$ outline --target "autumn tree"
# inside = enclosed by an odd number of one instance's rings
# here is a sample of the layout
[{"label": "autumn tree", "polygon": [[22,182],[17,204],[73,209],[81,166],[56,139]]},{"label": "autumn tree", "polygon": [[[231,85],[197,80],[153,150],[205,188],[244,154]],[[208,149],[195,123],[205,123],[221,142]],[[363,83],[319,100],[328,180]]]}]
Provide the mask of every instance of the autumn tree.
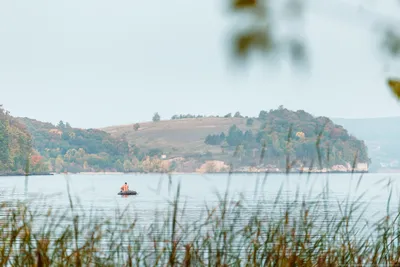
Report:
[{"label": "autumn tree", "polygon": [[43,158],[42,156],[35,154],[37,155],[32,155],[30,160],[30,164],[33,166],[35,166],[40,163]]},{"label": "autumn tree", "polygon": [[134,167],[132,163],[128,160],[125,160],[123,166],[125,172],[129,172],[133,171]]},{"label": "autumn tree", "polygon": [[58,173],[62,171],[63,171],[64,167],[64,161],[61,155],[58,155],[56,159],[55,160],[55,171]]}]

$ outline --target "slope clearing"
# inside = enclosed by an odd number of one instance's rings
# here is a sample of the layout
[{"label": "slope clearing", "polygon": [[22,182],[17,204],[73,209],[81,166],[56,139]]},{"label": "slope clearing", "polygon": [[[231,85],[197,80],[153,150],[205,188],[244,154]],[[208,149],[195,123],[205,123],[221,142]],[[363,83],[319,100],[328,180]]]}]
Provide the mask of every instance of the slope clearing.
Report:
[{"label": "slope clearing", "polygon": [[160,149],[165,152],[169,152],[173,154],[190,153],[204,153],[207,151],[213,152],[220,151],[220,148],[203,143],[208,134],[218,134],[221,132],[227,132],[234,123],[240,128],[244,130],[258,130],[260,127],[260,122],[255,120],[253,126],[246,126],[246,118],[229,118],[209,117],[207,118],[196,118],[173,120],[168,120],[156,122],[150,122],[140,123],[140,127],[136,132],[134,129],[134,124],[107,127],[100,129],[106,132],[117,138],[125,138],[128,142],[133,143],[142,148],[153,149]]}]

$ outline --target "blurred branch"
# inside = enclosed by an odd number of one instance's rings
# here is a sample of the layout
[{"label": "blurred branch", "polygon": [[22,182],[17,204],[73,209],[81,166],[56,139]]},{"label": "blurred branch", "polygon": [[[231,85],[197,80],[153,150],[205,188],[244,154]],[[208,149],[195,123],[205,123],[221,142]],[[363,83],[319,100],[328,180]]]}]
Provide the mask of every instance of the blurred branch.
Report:
[{"label": "blurred branch", "polygon": [[[251,23],[245,28],[240,30],[235,31],[232,44],[233,58],[242,63],[249,59],[251,53],[257,52],[263,55],[276,55],[281,51],[285,52],[289,55],[291,63],[295,65],[304,65],[308,57],[304,40],[299,37],[300,35],[296,29],[290,31],[289,37],[283,40],[274,35],[274,31],[280,26],[273,18],[272,13],[278,18],[279,23],[283,21],[294,21],[294,25],[299,25],[304,11],[304,1],[300,0],[287,0],[284,4],[282,1],[262,0],[228,0],[232,11],[236,14],[240,14],[245,13],[250,16]],[[383,33],[383,47],[384,53],[386,53],[394,59],[400,56],[400,33],[393,24],[380,31]],[[400,99],[400,80],[389,79],[388,84],[397,99]],[[277,3],[283,3],[283,13],[278,13],[275,9]],[[282,16],[287,16],[285,19],[281,19]]]},{"label": "blurred branch", "polygon": [[[277,54],[282,51],[288,53],[291,61],[295,64],[306,62],[307,54],[303,40],[298,37],[298,32],[292,31],[293,34],[289,36],[286,40],[279,38],[274,32],[280,24],[278,24],[272,15],[272,2],[277,3],[277,1],[259,0],[229,0],[231,9],[236,14],[241,14],[245,13],[248,17],[250,22],[246,27],[242,27],[244,23],[240,24],[241,30],[236,27],[233,36],[233,58],[242,63],[250,58],[250,54],[256,52],[265,55]],[[289,19],[295,19],[295,24],[299,24],[303,11],[303,1],[299,0],[288,0],[284,6],[285,15]]]},{"label": "blurred branch", "polygon": [[390,55],[395,56],[400,56],[400,33],[391,28],[389,28],[385,30],[384,34],[384,38],[383,43],[384,47]]},{"label": "blurred branch", "polygon": [[[249,59],[250,55],[255,52],[265,55],[278,54],[278,52],[283,52],[278,56],[288,55],[293,64],[305,63],[308,57],[307,49],[304,38],[299,34],[297,26],[301,25],[303,15],[305,11],[305,1],[301,0],[287,0],[283,1],[263,0],[229,0],[231,10],[235,15],[247,14],[251,22],[243,29],[238,30],[238,27],[234,27],[235,30],[233,38],[232,47],[234,58],[241,63]],[[392,23],[391,26],[386,26],[386,29],[381,29],[384,52],[394,57],[400,56],[400,32],[396,32]],[[283,26],[290,31],[285,38],[279,37],[276,33],[277,29]],[[287,28],[285,23],[292,23],[297,27],[290,28],[290,24]],[[241,27],[245,20],[241,20]]]},{"label": "blurred branch", "polygon": [[393,79],[389,78],[388,80],[388,84],[391,89],[392,92],[397,99],[400,99],[400,79]]}]

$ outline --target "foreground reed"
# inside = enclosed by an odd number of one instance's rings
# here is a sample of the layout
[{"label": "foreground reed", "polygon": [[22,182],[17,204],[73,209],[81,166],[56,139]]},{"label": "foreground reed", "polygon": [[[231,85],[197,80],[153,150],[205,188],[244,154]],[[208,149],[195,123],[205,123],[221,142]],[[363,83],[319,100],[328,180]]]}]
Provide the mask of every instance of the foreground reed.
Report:
[{"label": "foreground reed", "polygon": [[154,221],[143,221],[127,210],[119,211],[112,217],[106,217],[95,213],[85,214],[70,197],[69,209],[47,207],[43,204],[13,203],[2,203],[0,210],[0,266],[196,266],[359,266],[398,265],[400,261],[400,230],[399,211],[392,214],[388,211],[384,217],[373,224],[363,222],[364,211],[367,207],[358,199],[340,204],[335,213],[330,206],[328,191],[321,193],[319,199],[309,202],[298,197],[289,201],[280,193],[272,204],[261,197],[255,201],[239,197],[233,198],[228,195],[229,187],[224,195],[219,195],[218,205],[211,207],[204,206],[204,213],[199,213],[197,220],[186,216],[187,205],[181,201],[179,184],[174,197],[170,203],[169,209],[155,217]]}]

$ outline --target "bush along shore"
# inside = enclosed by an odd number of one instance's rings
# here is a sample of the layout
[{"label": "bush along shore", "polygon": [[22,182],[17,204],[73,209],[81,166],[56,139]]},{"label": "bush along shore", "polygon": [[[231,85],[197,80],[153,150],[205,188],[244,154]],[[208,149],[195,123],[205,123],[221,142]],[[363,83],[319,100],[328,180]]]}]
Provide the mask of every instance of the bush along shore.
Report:
[{"label": "bush along shore", "polygon": [[[294,201],[288,201],[281,190],[273,203],[267,204],[262,194],[258,194],[258,200],[247,200],[243,197],[233,197],[228,194],[229,186],[224,194],[219,195],[219,201],[215,206],[205,207],[204,212],[196,219],[186,215],[186,205],[181,198],[179,184],[167,210],[153,221],[142,221],[143,218],[132,216],[128,209],[116,212],[111,218],[82,213],[82,209],[70,198],[70,209],[54,209],[50,206],[36,206],[22,202],[15,203],[5,202],[0,207],[1,216],[0,221],[0,266],[390,266],[398,266],[400,258],[400,229],[399,212],[384,215],[382,219],[366,226],[363,222],[363,213],[367,208],[361,199],[340,204],[336,213],[326,204],[329,199],[329,188],[324,189],[320,196],[310,201],[302,200],[302,196],[295,197]],[[257,191],[262,193],[266,180],[260,179]]]}]

